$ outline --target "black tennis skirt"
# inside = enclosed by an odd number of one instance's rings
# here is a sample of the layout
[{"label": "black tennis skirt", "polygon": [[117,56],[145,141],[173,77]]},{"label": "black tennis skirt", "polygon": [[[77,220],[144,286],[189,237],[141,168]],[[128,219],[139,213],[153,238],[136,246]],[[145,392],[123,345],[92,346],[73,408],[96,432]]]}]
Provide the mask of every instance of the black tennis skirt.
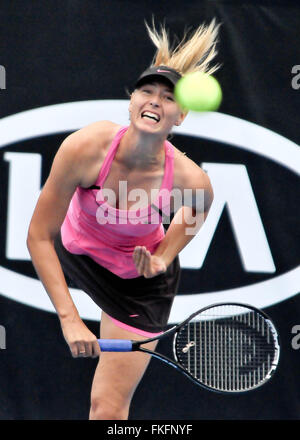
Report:
[{"label": "black tennis skirt", "polygon": [[66,250],[62,243],[60,233],[55,240],[55,248],[64,272],[67,282],[70,287],[76,287],[86,292],[103,311],[113,318],[129,326],[148,332],[154,333],[164,331],[168,322],[169,317],[174,297],[177,293],[180,279],[180,267],[178,255],[168,267],[166,272],[149,279],[142,276],[136,278],[124,279],[111,272],[86,255],[79,255],[73,254]]}]

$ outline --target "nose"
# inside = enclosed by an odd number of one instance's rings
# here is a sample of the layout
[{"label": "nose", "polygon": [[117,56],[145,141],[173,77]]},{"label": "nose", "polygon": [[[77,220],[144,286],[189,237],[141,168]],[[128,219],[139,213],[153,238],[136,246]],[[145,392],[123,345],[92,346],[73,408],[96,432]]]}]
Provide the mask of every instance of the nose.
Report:
[{"label": "nose", "polygon": [[160,100],[158,96],[157,95],[152,97],[151,98],[150,105],[154,107],[155,108],[159,107],[160,105]]}]

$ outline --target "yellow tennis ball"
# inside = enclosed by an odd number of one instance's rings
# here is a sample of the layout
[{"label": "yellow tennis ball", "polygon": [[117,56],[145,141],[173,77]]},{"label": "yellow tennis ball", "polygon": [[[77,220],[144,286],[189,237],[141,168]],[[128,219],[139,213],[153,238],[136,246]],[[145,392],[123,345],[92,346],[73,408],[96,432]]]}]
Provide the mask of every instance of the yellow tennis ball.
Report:
[{"label": "yellow tennis ball", "polygon": [[219,82],[211,75],[199,72],[193,72],[182,77],[177,83],[175,87],[174,94],[176,100],[182,109],[201,112],[208,111],[214,111],[218,109],[222,100],[222,91]]}]

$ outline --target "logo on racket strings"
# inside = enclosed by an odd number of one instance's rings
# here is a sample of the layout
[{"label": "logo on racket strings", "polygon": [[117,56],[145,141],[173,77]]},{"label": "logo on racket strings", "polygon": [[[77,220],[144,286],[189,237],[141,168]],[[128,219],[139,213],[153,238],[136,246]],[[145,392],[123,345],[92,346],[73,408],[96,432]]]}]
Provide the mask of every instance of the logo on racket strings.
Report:
[{"label": "logo on racket strings", "polygon": [[192,341],[188,343],[182,350],[183,353],[187,353],[190,349],[191,347],[195,346],[195,342],[193,341]]}]

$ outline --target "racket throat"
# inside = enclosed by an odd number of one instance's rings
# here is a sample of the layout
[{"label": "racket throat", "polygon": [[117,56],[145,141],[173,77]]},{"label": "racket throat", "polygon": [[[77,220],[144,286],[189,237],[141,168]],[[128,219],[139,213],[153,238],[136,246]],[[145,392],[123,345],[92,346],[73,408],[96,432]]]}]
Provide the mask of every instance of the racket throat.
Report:
[{"label": "racket throat", "polygon": [[131,352],[132,351],[141,351],[141,348],[140,347],[143,342],[144,344],[144,341],[140,342],[141,341],[137,341],[131,340],[132,346]]}]

